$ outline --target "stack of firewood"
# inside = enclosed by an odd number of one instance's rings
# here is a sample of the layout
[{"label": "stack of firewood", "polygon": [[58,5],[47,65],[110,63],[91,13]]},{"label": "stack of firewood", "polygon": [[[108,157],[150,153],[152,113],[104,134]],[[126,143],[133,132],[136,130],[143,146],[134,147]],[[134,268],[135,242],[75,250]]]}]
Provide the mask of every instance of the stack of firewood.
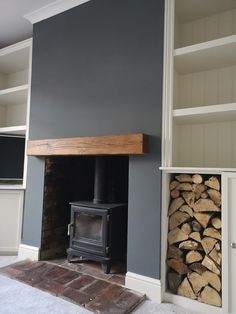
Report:
[{"label": "stack of firewood", "polygon": [[220,179],[215,176],[204,176],[197,174],[192,175],[186,174],[181,174],[176,176],[170,183],[170,191],[171,199],[168,213],[169,217],[168,244],[167,261],[168,269],[167,276],[168,286],[171,291],[180,295],[212,305],[221,306],[221,194]]}]

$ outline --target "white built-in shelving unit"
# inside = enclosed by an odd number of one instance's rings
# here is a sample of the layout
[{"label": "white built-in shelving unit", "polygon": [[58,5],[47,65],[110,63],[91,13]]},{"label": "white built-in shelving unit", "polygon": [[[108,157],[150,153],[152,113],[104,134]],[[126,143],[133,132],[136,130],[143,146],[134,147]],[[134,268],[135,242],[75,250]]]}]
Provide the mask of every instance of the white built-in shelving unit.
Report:
[{"label": "white built-in shelving unit", "polygon": [[[162,200],[162,287],[164,300],[185,306],[190,309],[199,311],[201,313],[236,313],[236,304],[233,296],[236,292],[236,283],[235,271],[232,261],[236,260],[236,250],[230,250],[230,242],[236,242],[236,230],[228,228],[230,222],[229,218],[234,216],[233,211],[236,205],[235,186],[236,188],[236,0],[165,0],[165,37],[164,60],[163,112],[162,168],[163,174],[162,187],[163,191]],[[168,223],[167,215],[170,198],[169,193],[169,182],[176,173],[189,173],[214,174],[221,175],[222,181],[222,236],[222,308],[217,308],[169,293],[165,286],[166,270],[166,250]]]}]

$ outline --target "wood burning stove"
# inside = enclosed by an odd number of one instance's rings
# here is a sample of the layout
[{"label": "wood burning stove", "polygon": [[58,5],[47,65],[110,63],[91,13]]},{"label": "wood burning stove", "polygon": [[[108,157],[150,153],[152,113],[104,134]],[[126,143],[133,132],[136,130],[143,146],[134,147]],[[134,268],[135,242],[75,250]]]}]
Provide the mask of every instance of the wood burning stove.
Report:
[{"label": "wood burning stove", "polygon": [[[70,242],[70,246],[67,250],[68,258],[69,262],[73,256],[78,256],[83,258],[100,262],[105,273],[109,273],[112,260],[121,260],[125,258],[127,249],[127,204],[125,203],[114,202],[115,198],[113,193],[107,193],[108,179],[107,170],[106,157],[96,157],[95,163],[94,196],[93,201],[79,201],[71,202]],[[113,177],[111,181],[115,181]]]}]

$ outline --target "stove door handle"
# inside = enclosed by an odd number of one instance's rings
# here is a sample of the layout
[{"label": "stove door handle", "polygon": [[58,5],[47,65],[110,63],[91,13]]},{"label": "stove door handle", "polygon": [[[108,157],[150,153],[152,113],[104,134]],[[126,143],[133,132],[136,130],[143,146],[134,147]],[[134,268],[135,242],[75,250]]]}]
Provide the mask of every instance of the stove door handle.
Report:
[{"label": "stove door handle", "polygon": [[232,242],[230,245],[232,249],[236,249],[236,243]]}]

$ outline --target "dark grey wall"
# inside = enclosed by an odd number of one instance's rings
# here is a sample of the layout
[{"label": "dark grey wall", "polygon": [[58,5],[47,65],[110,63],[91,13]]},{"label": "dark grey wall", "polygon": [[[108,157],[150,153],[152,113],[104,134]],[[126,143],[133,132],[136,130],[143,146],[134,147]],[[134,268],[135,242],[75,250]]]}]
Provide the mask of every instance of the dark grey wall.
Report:
[{"label": "dark grey wall", "polygon": [[[142,132],[150,135],[150,153],[146,156],[130,158],[129,183],[129,218],[128,241],[128,270],[143,275],[160,278],[160,201],[161,194],[159,165],[161,153],[160,149],[161,127],[163,26],[164,13],[163,0],[92,0],[92,1],[35,25],[34,32],[32,97],[30,123],[30,139],[39,139],[78,136],[101,135]],[[23,243],[37,246],[40,242],[42,199],[42,177],[44,168],[40,159],[30,157],[26,196]]]}]

